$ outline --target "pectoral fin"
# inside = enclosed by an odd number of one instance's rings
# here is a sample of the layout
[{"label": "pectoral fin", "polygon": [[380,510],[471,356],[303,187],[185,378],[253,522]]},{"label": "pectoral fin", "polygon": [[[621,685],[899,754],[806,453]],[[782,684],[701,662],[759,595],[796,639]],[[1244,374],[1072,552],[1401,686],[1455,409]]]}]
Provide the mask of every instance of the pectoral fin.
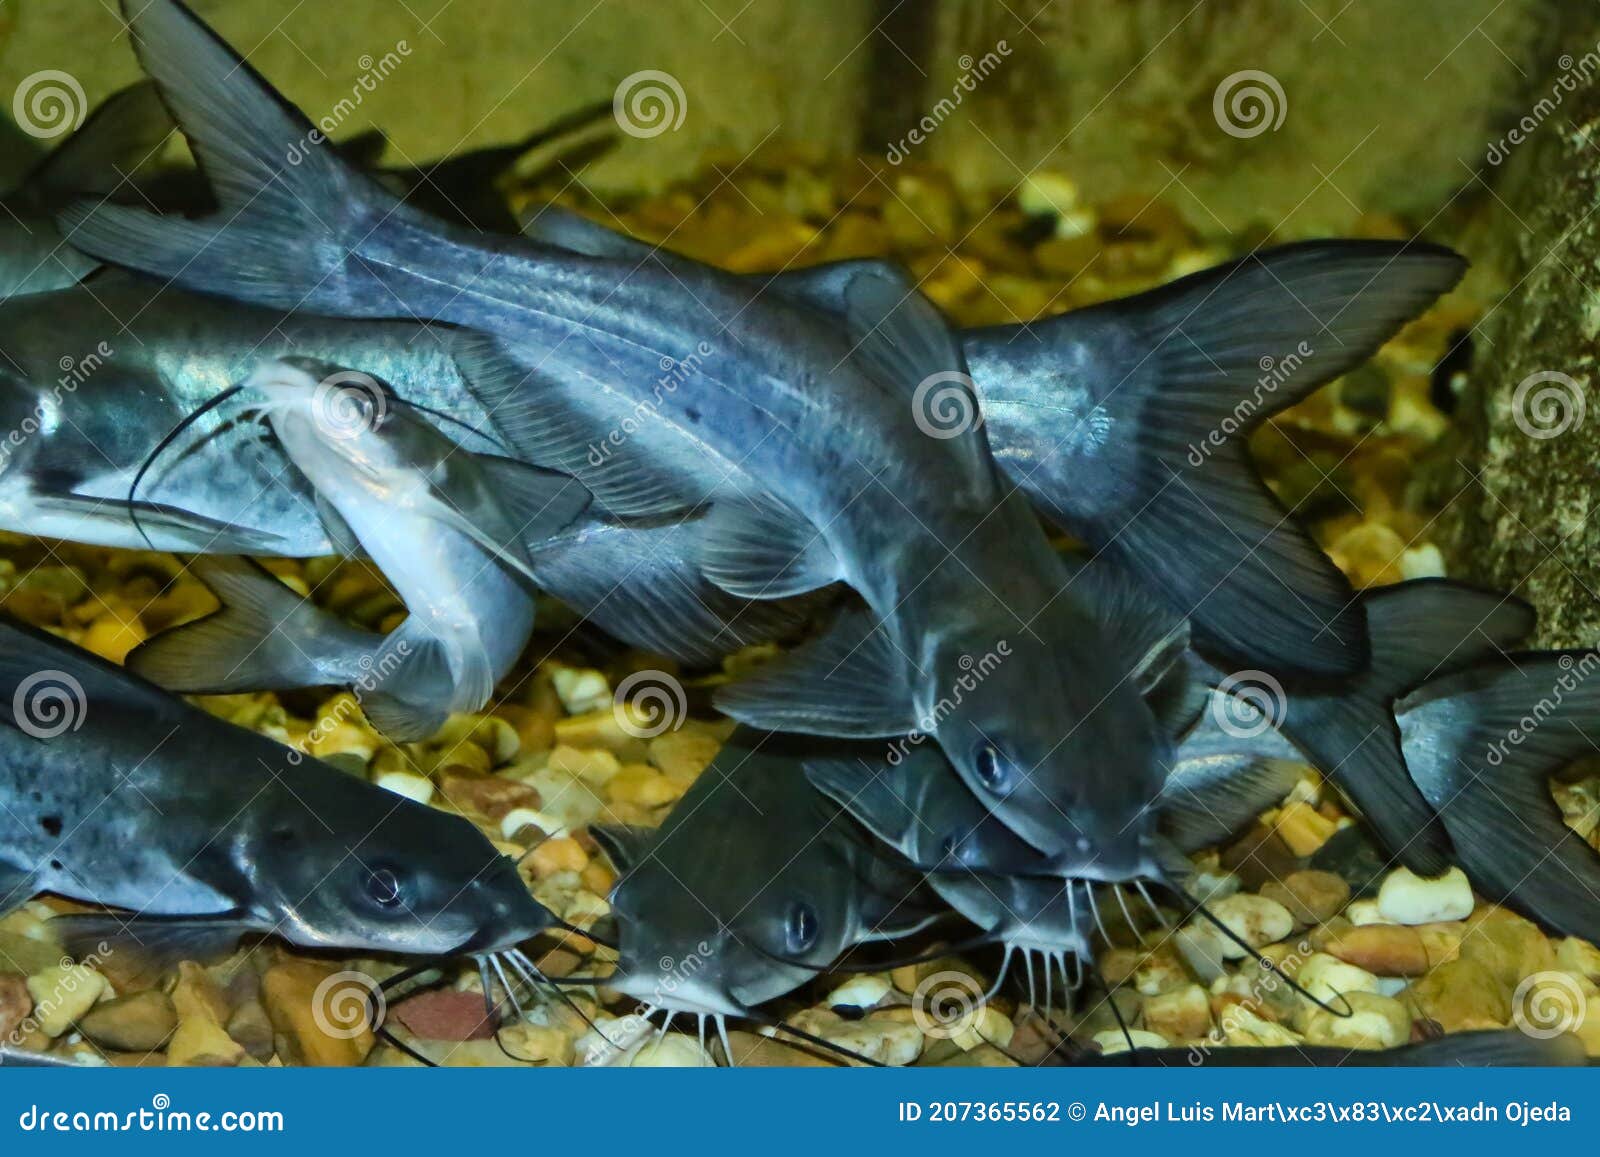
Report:
[{"label": "pectoral fin", "polygon": [[762,667],[759,671],[719,690],[714,701],[720,710],[739,721],[762,729],[851,738],[884,738],[904,735],[916,729],[917,721],[907,661],[895,648],[885,632],[864,609],[845,609],[826,633]]},{"label": "pectoral fin", "polygon": [[260,930],[240,914],[200,917],[155,917],[109,914],[67,914],[50,919],[47,926],[57,934],[68,955],[75,959],[106,958],[113,954],[125,955],[125,959],[136,960],[143,969],[158,972],[182,960],[204,962],[228,955],[244,935]]}]

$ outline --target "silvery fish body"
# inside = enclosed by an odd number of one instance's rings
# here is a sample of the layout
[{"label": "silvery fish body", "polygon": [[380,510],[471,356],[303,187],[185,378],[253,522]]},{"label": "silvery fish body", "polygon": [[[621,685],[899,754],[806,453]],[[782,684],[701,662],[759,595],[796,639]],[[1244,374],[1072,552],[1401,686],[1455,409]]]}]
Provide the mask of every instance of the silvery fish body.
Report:
[{"label": "silvery fish body", "polygon": [[0,801],[0,909],[44,891],[133,913],[131,926],[117,933],[121,919],[74,918],[76,926],[92,935],[227,943],[247,931],[276,933],[301,946],[440,954],[507,947],[550,926],[549,914],[530,898],[511,864],[469,823],[394,796],[213,716],[47,634],[9,622],[0,622]]},{"label": "silvery fish body", "polygon": [[333,552],[331,541],[315,513],[311,489],[259,426],[239,428],[228,412],[204,414],[156,460],[137,487],[143,534],[125,508],[132,483],[157,446],[190,415],[268,360],[294,355],[359,366],[407,399],[481,425],[484,415],[463,385],[451,354],[433,330],[403,323],[352,323],[252,309],[116,273],[87,285],[0,302],[0,527],[21,532],[117,547],[306,557]]},{"label": "silvery fish body", "polygon": [[468,454],[365,375],[300,357],[267,362],[224,398],[265,421],[294,470],[311,485],[321,520],[347,552],[360,549],[389,580],[411,613],[387,638],[375,640],[338,623],[259,569],[240,563],[212,563],[202,572],[225,605],[220,613],[161,636],[130,654],[129,666],[172,690],[211,693],[341,682],[355,684],[364,710],[373,723],[397,741],[430,736],[450,713],[479,711],[522,652],[534,622],[533,572],[523,538],[543,539],[571,524],[589,504],[589,494],[570,479],[501,458]]}]

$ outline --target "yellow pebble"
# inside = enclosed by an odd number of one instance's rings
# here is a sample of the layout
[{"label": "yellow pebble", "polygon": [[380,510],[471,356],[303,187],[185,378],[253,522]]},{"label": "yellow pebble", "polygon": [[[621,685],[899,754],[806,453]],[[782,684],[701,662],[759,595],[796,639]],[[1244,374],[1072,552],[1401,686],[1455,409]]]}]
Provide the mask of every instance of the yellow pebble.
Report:
[{"label": "yellow pebble", "polygon": [[1296,856],[1309,856],[1322,847],[1337,829],[1334,823],[1303,802],[1297,801],[1288,804],[1281,810],[1276,827],[1279,834]]},{"label": "yellow pebble", "polygon": [[27,988],[34,1002],[33,1017],[40,1031],[51,1037],[59,1037],[68,1031],[75,1020],[93,1007],[108,985],[101,974],[83,965],[66,965],[48,968],[27,979]]},{"label": "yellow pebble", "polygon": [[591,861],[580,873],[580,882],[585,889],[602,896],[608,895],[616,880],[616,875],[610,868],[598,861]]},{"label": "yellow pebble", "polygon": [[136,615],[129,615],[125,620],[112,611],[100,615],[92,621],[85,632],[81,641],[85,648],[112,662],[120,664],[124,661],[127,653],[146,639],[149,635]]},{"label": "yellow pebble", "polygon": [[611,801],[619,803],[631,803],[648,808],[661,806],[674,801],[682,795],[684,786],[656,770],[645,765],[627,765],[606,783],[606,794]]},{"label": "yellow pebble", "polygon": [[603,750],[581,750],[561,744],[551,751],[546,767],[550,770],[567,774],[595,785],[603,785],[621,770],[621,763],[613,753]]},{"label": "yellow pebble", "polygon": [[528,863],[536,877],[541,878],[562,871],[581,872],[589,863],[589,856],[574,838],[562,836],[548,839],[539,844],[529,853]]}]

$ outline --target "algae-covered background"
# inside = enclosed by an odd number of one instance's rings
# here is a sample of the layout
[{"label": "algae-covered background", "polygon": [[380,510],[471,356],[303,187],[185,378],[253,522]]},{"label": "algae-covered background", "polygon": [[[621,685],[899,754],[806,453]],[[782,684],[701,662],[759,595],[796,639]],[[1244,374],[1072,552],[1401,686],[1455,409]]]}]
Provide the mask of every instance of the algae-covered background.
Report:
[{"label": "algae-covered background", "polygon": [[[941,164],[971,189],[1013,183],[1038,165],[1065,166],[1099,195],[1166,192],[1208,233],[1254,225],[1302,234],[1345,228],[1363,210],[1437,211],[1480,164],[1520,85],[1534,74],[1549,33],[1549,6],[1530,0],[1305,0],[804,0],[344,0],[336,5],[288,0],[196,0],[194,7],[316,120],[351,95],[373,62],[404,42],[411,55],[338,126],[342,136],[381,124],[393,142],[392,159],[420,160],[514,138],[556,115],[611,96],[621,80],[644,69],[668,73],[683,91],[681,125],[609,160],[591,178],[612,190],[658,189],[695,169],[709,147],[742,154],[768,142],[802,143],[828,155],[886,151],[930,113],[940,124],[916,159]],[[111,6],[95,0],[5,0],[0,6],[0,89],[44,68],[68,71],[94,101],[139,75]],[[1220,130],[1213,109],[1221,81],[1251,69],[1268,73],[1282,97],[1270,93],[1272,128],[1249,137]],[[961,83],[994,52],[1004,63],[966,90]],[[23,157],[15,151],[0,160],[0,175],[17,172]],[[946,118],[935,110],[957,92],[962,105]]]}]

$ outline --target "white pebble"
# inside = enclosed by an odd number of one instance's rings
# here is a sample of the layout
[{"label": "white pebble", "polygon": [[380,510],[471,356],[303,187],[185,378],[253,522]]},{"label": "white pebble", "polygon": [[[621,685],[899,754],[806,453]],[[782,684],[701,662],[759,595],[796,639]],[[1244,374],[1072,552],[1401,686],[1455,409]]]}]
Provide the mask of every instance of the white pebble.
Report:
[{"label": "white pebble", "polygon": [[1411,1025],[1410,1016],[1401,1002],[1386,996],[1360,992],[1348,995],[1349,1015],[1319,1009],[1308,1016],[1305,1038],[1308,1044],[1365,1049],[1383,1049],[1396,1047],[1409,1040]]},{"label": "white pebble", "polygon": [[841,985],[828,995],[827,1004],[832,1007],[846,1006],[865,1009],[874,1007],[892,990],[889,981],[880,975],[865,974],[853,978]]},{"label": "white pebble", "polygon": [[[1211,913],[1237,936],[1255,949],[1285,939],[1293,931],[1294,923],[1293,917],[1283,905],[1268,898],[1253,894],[1241,893],[1223,898],[1210,906]],[[1248,955],[1246,949],[1224,936],[1223,955],[1225,959],[1239,959]]]},{"label": "white pebble", "polygon": [[1438,547],[1430,542],[1406,550],[1401,557],[1401,575],[1406,581],[1428,578],[1441,578],[1446,576],[1446,568],[1443,556]]},{"label": "white pebble", "polygon": [[514,808],[503,816],[500,822],[500,829],[503,837],[509,840],[518,832],[527,826],[534,826],[549,836],[561,834],[561,828],[558,822],[541,811],[529,808]]},{"label": "white pebble", "polygon": [[1226,975],[1226,950],[1234,947],[1219,931],[1209,924],[1192,923],[1176,931],[1174,941],[1183,960],[1202,981],[1209,983]]},{"label": "white pebble", "polygon": [[564,708],[569,715],[579,715],[610,706],[612,699],[612,692],[605,675],[598,670],[558,667],[552,673],[552,684]]},{"label": "white pebble", "polygon": [[681,1034],[668,1034],[660,1039],[644,1043],[628,1061],[629,1067],[661,1067],[665,1068],[710,1067],[715,1064],[710,1055],[688,1036]]},{"label": "white pebble", "polygon": [[1128,1051],[1130,1037],[1134,1048],[1160,1049],[1168,1047],[1169,1043],[1165,1038],[1156,1033],[1140,1029],[1131,1029],[1125,1034],[1121,1029],[1111,1029],[1094,1034],[1092,1039],[1100,1048],[1102,1054],[1114,1054]]},{"label": "white pebble", "polygon": [[1353,925],[1361,926],[1392,923],[1380,913],[1377,900],[1371,898],[1352,901],[1346,908],[1343,914]]},{"label": "white pebble", "polygon": [[1208,905],[1215,901],[1238,893],[1243,885],[1239,877],[1226,871],[1205,869],[1197,873],[1190,886],[1190,893],[1197,904]]},{"label": "white pebble", "polygon": [[1341,994],[1361,991],[1377,993],[1379,989],[1378,978],[1371,973],[1328,954],[1318,952],[1311,955],[1294,975],[1298,984],[1312,996],[1325,1002],[1332,1002]]},{"label": "white pebble", "polygon": [[1394,923],[1411,925],[1462,920],[1471,915],[1475,903],[1470,884],[1464,872],[1459,867],[1453,867],[1441,877],[1431,879],[1418,876],[1402,866],[1396,869],[1385,878],[1378,895],[1378,910],[1385,919]]},{"label": "white pebble", "polygon": [[431,780],[425,777],[406,772],[396,771],[380,774],[375,781],[375,785],[421,804],[429,804],[435,789]]}]

